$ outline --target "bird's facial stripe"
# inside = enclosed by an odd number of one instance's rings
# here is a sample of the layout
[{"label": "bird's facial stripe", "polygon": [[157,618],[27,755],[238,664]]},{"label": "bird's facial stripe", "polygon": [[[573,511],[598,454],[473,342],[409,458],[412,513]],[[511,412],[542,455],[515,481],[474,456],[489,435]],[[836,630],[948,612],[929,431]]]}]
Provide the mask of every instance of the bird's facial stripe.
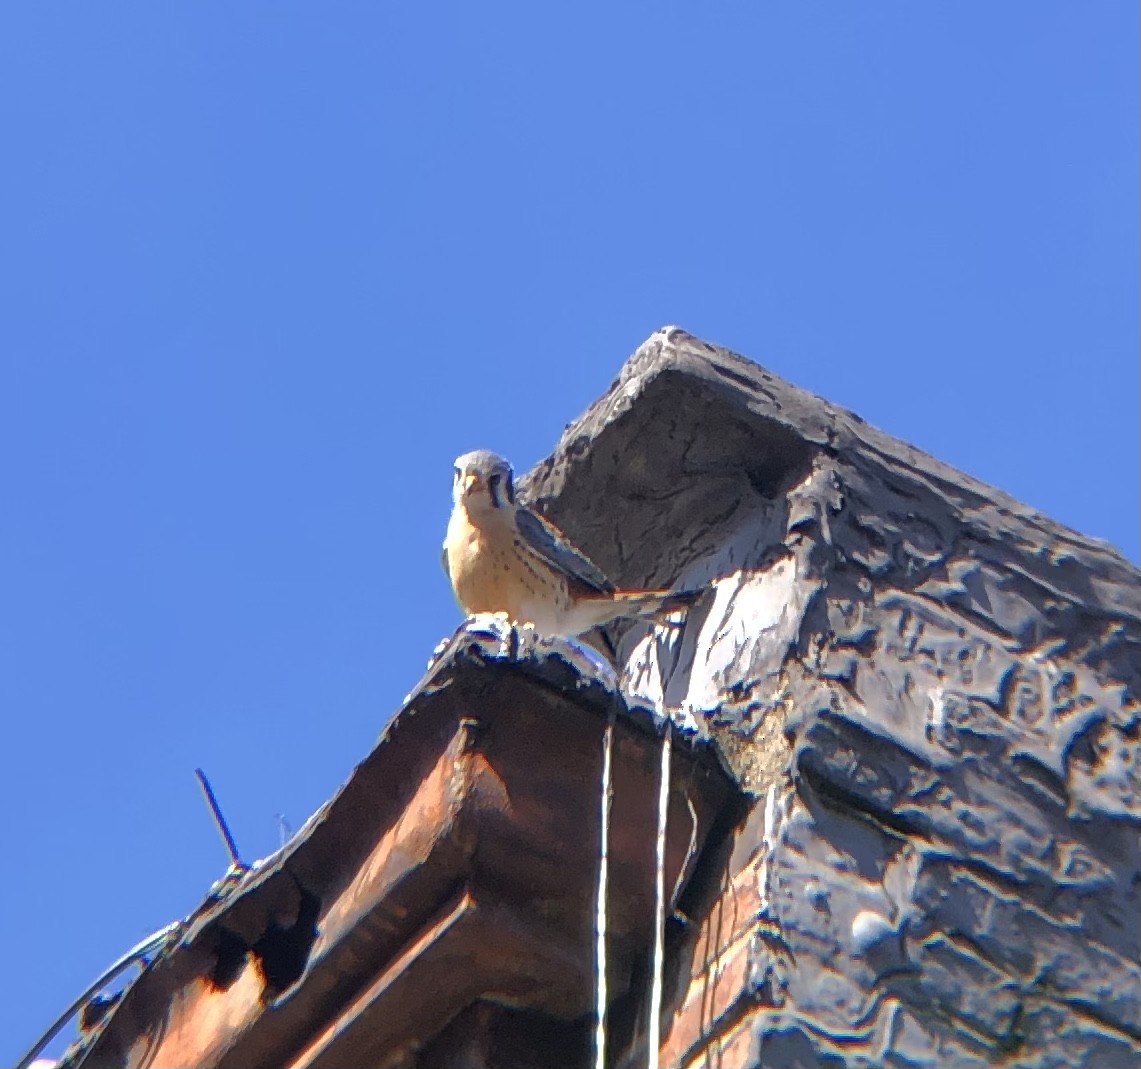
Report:
[{"label": "bird's facial stripe", "polygon": [[500,486],[504,479],[503,473],[499,472],[495,472],[489,478],[488,483],[488,487],[492,503],[495,508],[501,508],[504,502],[500,499],[499,492]]},{"label": "bird's facial stripe", "polygon": [[509,470],[505,476],[505,492],[508,503],[514,505],[516,497],[512,474]]}]

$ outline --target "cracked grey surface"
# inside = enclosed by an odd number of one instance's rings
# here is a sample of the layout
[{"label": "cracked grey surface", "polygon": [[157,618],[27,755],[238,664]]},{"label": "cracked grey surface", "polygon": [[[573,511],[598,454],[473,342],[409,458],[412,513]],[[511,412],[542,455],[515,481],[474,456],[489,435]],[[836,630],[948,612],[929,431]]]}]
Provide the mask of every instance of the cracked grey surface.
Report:
[{"label": "cracked grey surface", "polygon": [[637,626],[619,635],[627,691],[690,709],[705,722],[742,785],[765,809],[765,831],[736,851],[756,872],[763,908],[756,920],[751,976],[727,1018],[746,1008],[757,1066],[1137,1066],[1141,1060],[1141,574],[1109,545],[1074,532],[736,356],[666,327],[631,356],[611,390],[566,431],[554,455],[528,476],[524,491],[618,582],[711,587],[685,628],[668,636]]}]

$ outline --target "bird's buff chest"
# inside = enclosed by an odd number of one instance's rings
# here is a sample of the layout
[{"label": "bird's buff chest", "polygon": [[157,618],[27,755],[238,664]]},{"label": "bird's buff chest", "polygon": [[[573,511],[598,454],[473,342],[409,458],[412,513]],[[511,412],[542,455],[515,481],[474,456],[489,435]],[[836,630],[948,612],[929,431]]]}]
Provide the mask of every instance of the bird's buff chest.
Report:
[{"label": "bird's buff chest", "polygon": [[565,583],[555,583],[555,576],[532,559],[533,555],[520,546],[518,536],[509,513],[497,513],[473,517],[465,507],[455,507],[449,523],[445,544],[450,578],[458,601],[466,613],[501,612],[518,621],[533,621],[539,603],[566,599]]}]

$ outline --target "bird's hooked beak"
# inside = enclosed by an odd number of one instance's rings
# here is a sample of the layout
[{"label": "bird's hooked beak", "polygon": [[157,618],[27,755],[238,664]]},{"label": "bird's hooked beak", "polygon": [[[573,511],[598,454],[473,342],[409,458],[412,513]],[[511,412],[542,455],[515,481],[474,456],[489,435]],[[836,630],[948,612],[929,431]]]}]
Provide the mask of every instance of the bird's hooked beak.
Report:
[{"label": "bird's hooked beak", "polygon": [[481,476],[475,472],[469,472],[463,476],[462,484],[464,496],[468,496],[474,491],[479,489],[482,484]]}]

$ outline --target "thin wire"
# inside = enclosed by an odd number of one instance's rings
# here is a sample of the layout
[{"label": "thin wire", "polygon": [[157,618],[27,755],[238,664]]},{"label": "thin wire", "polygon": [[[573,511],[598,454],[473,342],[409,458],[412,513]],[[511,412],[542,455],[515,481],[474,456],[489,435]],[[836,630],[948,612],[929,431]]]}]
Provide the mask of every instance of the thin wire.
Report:
[{"label": "thin wire", "polygon": [[217,826],[226,846],[232,865],[237,868],[244,868],[239,856],[236,844],[209,782],[205,774],[201,768],[195,768],[195,773],[207,802],[210,808]]},{"label": "thin wire", "polygon": [[27,1069],[67,1023],[90,999],[117,975],[135,961],[149,954],[160,947],[173,932],[180,928],[182,923],[175,921],[149,936],[123,955],[91,984],[57,1019],[16,1065],[16,1069]]},{"label": "thin wire", "polygon": [[672,723],[667,719],[665,733],[662,743],[657,827],[655,889],[656,900],[655,933],[652,980],[649,1011],[647,1065],[648,1069],[658,1069],[660,1041],[660,1023],[664,962],[664,941],[666,908],[664,878],[672,745]]},{"label": "thin wire", "polygon": [[600,856],[595,924],[596,942],[596,1008],[595,1069],[605,1069],[607,985],[606,968],[606,948],[609,826],[612,796],[612,758],[615,715],[611,709],[604,736],[600,812]]},{"label": "thin wire", "polygon": [[676,906],[680,888],[689,874],[689,868],[696,855],[697,835],[697,814],[691,798],[687,791],[686,798],[686,803],[690,819],[691,829],[689,842],[684,861],[676,879],[670,898],[669,907],[672,912]]}]

